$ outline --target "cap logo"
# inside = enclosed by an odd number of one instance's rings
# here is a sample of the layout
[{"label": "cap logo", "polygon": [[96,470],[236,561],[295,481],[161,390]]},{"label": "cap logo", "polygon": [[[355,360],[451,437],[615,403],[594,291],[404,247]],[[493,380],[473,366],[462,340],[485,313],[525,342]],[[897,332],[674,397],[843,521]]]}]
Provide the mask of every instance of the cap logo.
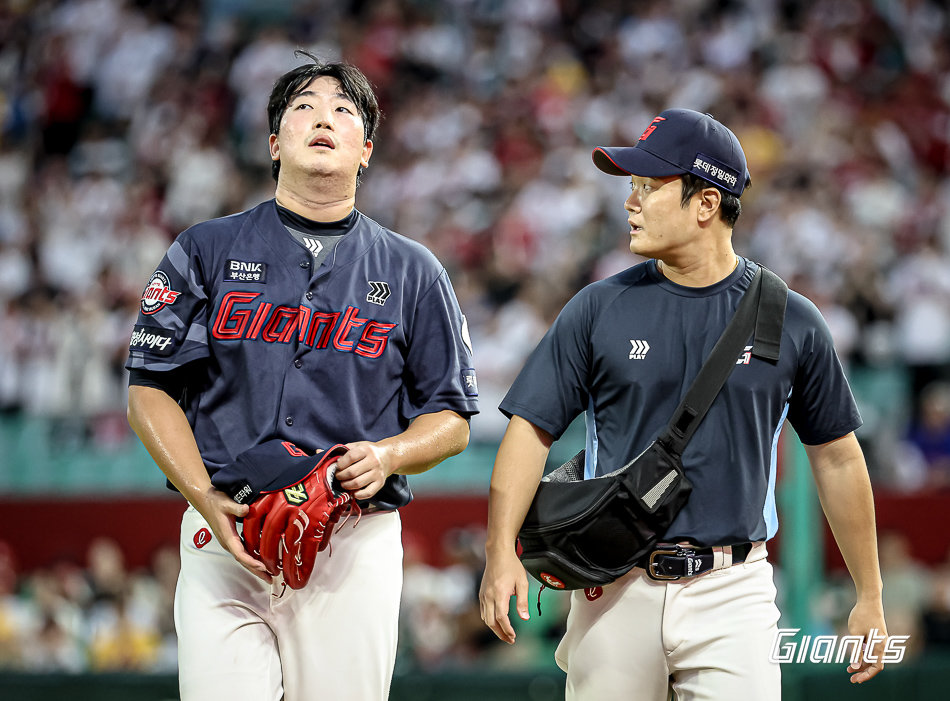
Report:
[{"label": "cap logo", "polygon": [[281,444],[287,451],[291,456],[296,457],[304,457],[308,454],[302,450],[290,441],[282,441]]},{"label": "cap logo", "polygon": [[667,119],[658,115],[651,124],[643,133],[639,138],[639,141],[645,141],[656,128],[658,123],[666,120]]},{"label": "cap logo", "polygon": [[693,173],[722,186],[730,190],[735,189],[738,182],[738,173],[732,169],[713,158],[698,152],[690,169]]}]

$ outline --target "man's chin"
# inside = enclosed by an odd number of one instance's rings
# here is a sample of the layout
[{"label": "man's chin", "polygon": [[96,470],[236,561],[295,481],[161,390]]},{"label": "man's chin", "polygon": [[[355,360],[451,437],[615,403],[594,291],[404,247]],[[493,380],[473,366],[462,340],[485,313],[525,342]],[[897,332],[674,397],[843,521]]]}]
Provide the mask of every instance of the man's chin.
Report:
[{"label": "man's chin", "polygon": [[641,244],[634,240],[631,240],[629,247],[630,252],[638,256],[648,259],[657,257],[655,251],[647,246]]},{"label": "man's chin", "polygon": [[309,163],[302,169],[306,178],[311,179],[317,179],[324,182],[354,183],[356,180],[358,170],[327,163]]}]

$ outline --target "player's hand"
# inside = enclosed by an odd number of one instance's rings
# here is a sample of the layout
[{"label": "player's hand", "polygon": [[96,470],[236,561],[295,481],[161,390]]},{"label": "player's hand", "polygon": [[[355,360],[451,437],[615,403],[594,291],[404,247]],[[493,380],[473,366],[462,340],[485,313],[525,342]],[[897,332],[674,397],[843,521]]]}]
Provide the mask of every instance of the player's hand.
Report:
[{"label": "player's hand", "polygon": [[528,601],[528,580],[526,572],[513,548],[503,553],[489,554],[479,593],[480,611],[483,622],[503,641],[510,644],[515,643],[516,635],[509,619],[510,596],[515,595],[517,613],[522,620],[529,620]]},{"label": "player's hand", "polygon": [[366,440],[346,444],[347,452],[338,459],[337,464],[336,478],[344,489],[352,494],[355,499],[368,499],[377,493],[384,485],[387,479],[396,470],[391,453],[386,447]]},{"label": "player's hand", "polygon": [[273,582],[273,577],[268,573],[264,564],[246,551],[237,530],[236,519],[242,518],[247,514],[249,507],[235,502],[226,494],[210,486],[202,495],[200,500],[193,504],[211,528],[214,536],[224,549],[232,555],[236,561],[252,574],[269,584]]},{"label": "player's hand", "polygon": [[[869,602],[859,602],[852,610],[849,616],[848,627],[850,635],[859,635],[865,637],[865,648],[871,644],[871,650],[866,654],[862,653],[862,659],[855,663],[850,664],[847,669],[851,676],[851,683],[860,684],[871,679],[883,670],[884,664],[882,660],[887,633],[882,604],[879,598],[875,601]],[[871,662],[865,661],[865,657],[875,661]],[[873,635],[873,640],[868,639]]]}]

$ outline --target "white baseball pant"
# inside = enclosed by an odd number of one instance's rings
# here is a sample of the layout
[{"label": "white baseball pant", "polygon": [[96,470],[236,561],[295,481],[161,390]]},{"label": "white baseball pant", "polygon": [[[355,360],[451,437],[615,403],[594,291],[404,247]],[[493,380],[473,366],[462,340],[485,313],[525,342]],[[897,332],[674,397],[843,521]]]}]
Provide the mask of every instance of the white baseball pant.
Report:
[{"label": "white baseball pant", "polygon": [[567,674],[566,701],[599,701],[605,699],[648,701],[668,701],[672,688],[678,701],[723,701],[735,699],[778,701],[781,697],[780,666],[768,660],[779,618],[771,566],[765,559],[765,544],[755,545],[747,562],[686,579],[667,582],[651,580],[643,568],[636,568],[619,580],[598,590],[573,591],[566,633],[556,651],[556,662]]},{"label": "white baseball pant", "polygon": [[179,681],[182,701],[226,698],[235,701],[298,701],[321,698],[343,701],[387,700],[396,656],[398,615],[402,584],[401,522],[397,512],[382,512],[363,515],[356,527],[354,517],[333,536],[330,547],[319,554],[310,582],[300,591],[284,586],[280,577],[270,586],[246,571],[215,540],[201,515],[190,506],[183,516],[180,541],[181,567],[175,599],[175,621],[178,634]]}]

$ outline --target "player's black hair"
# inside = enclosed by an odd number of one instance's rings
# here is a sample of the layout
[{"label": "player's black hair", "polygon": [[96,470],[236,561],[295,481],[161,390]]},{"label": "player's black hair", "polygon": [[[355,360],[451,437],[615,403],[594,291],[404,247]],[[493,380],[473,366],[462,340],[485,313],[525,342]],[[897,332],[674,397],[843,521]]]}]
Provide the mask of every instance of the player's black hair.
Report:
[{"label": "player's black hair", "polygon": [[[323,62],[315,55],[307,51],[298,49],[293,54],[297,57],[304,56],[311,59],[312,63],[301,65],[280,76],[275,82],[267,105],[268,121],[271,134],[278,134],[283,114],[295,95],[311,83],[316,77],[331,77],[339,82],[343,92],[356,106],[362,118],[364,127],[364,142],[373,139],[382,114],[375,93],[368,79],[357,67],[345,62]],[[280,163],[279,159],[272,162],[272,175],[275,181],[279,178]]]},{"label": "player's black hair", "polygon": [[693,196],[708,187],[715,187],[722,195],[720,207],[720,219],[730,227],[734,227],[742,209],[741,202],[739,198],[708,181],[692,173],[685,173],[681,175],[682,185],[682,191],[681,204],[685,209]]}]

